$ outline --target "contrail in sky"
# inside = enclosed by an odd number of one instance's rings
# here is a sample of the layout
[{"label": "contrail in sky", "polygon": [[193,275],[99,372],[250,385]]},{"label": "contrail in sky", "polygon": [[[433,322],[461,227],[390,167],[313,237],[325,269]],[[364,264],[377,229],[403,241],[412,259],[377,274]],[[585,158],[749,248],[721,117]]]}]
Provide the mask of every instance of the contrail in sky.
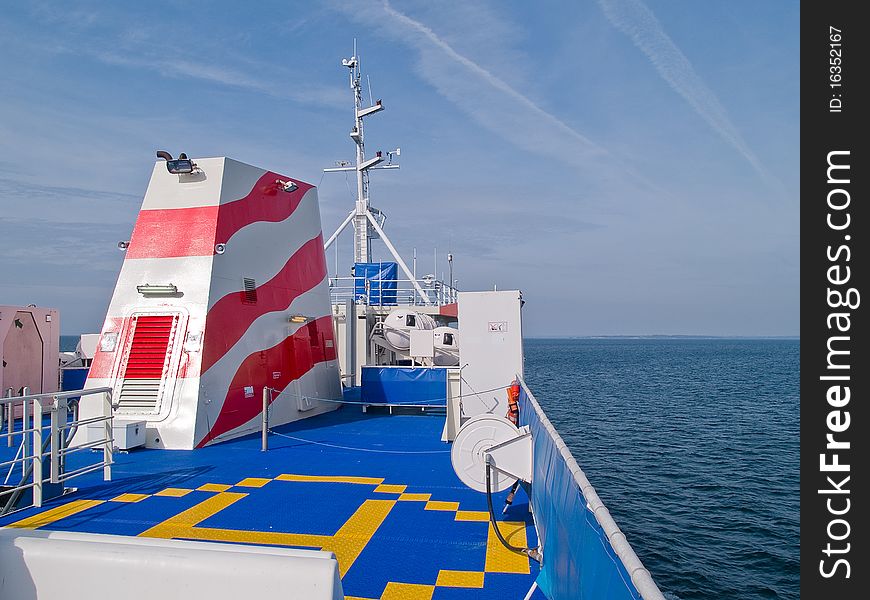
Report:
[{"label": "contrail in sky", "polygon": [[666,33],[652,11],[640,0],[598,0],[607,19],[624,34],[646,55],[662,78],[691,105],[694,110],[727,142],[740,152],[762,178],[777,185],[776,180],[767,171],[758,158],[748,146],[729,118],[725,109],[718,99],[697,74],[689,61]]}]

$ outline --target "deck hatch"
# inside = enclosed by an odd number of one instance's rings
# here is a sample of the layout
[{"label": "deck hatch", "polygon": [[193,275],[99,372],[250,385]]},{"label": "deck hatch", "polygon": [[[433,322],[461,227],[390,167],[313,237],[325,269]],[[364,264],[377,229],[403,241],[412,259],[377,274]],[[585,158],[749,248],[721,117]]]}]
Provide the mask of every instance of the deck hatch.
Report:
[{"label": "deck hatch", "polygon": [[133,330],[131,339],[122,373],[122,382],[119,397],[119,409],[126,412],[145,413],[155,413],[159,411],[159,402],[167,368],[171,359],[172,342],[178,319],[178,315],[137,315],[132,318],[131,326]]}]

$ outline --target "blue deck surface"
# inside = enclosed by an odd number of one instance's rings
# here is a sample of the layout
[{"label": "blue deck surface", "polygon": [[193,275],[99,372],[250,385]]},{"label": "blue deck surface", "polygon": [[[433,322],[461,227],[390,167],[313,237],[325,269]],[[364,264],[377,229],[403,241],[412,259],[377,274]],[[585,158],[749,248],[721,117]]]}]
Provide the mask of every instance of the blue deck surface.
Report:
[{"label": "blue deck surface", "polygon": [[[261,452],[259,435],[191,451],[141,450],[116,454],[112,482],[104,482],[98,472],[74,480],[77,491],[46,503],[41,509],[27,509],[0,519],[0,525],[63,530],[324,548],[336,552],[342,573],[344,591],[348,598],[523,598],[537,575],[537,564],[502,548],[489,528],[485,495],[470,490],[459,481],[450,466],[450,446],[439,441],[444,415],[363,414],[358,407],[349,407],[274,429],[268,452]],[[502,526],[516,545],[537,543],[526,497],[521,491],[504,520],[515,524]],[[494,498],[499,513],[503,494]]]}]

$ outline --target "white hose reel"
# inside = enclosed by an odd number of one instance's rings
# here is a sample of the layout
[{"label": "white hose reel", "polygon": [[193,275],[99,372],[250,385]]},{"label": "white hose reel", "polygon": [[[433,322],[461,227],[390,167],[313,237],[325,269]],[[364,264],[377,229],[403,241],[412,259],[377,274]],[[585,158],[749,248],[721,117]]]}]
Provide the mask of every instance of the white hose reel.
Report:
[{"label": "white hose reel", "polygon": [[483,414],[472,418],[461,427],[453,443],[451,451],[451,460],[454,470],[461,481],[471,488],[479,492],[486,493],[486,466],[489,461],[491,473],[490,487],[492,492],[500,492],[510,487],[516,479],[530,484],[532,477],[532,437],[528,427],[517,428],[512,422],[505,418],[490,414]]}]

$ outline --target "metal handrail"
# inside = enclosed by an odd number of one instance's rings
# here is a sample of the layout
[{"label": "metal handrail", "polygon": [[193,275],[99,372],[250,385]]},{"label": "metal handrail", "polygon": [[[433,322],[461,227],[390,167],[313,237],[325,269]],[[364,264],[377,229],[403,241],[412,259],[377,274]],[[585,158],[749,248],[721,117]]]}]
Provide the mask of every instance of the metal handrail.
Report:
[{"label": "metal handrail", "polygon": [[[373,279],[365,280],[369,290],[373,289],[377,291],[395,295],[397,304],[404,305],[422,305],[426,303],[420,295],[415,283],[424,291],[429,302],[439,305],[450,304],[457,301],[458,288],[440,280],[428,280],[420,279],[414,280],[397,278],[386,280]],[[356,283],[363,277],[347,276],[329,277],[330,292],[333,303],[349,300],[368,304],[368,294],[356,295]],[[395,289],[384,289],[384,284],[396,285]],[[379,305],[374,301],[371,305]]]},{"label": "metal handrail", "polygon": [[[5,505],[0,505],[0,515],[7,513],[14,507],[24,490],[32,489],[32,506],[41,508],[43,500],[43,483],[58,484],[78,476],[102,469],[104,481],[111,481],[113,442],[113,420],[112,387],[101,387],[92,389],[32,394],[1,398],[0,404],[8,413],[10,447],[13,437],[21,436],[21,449],[12,460],[0,463],[0,467],[10,465],[10,470],[20,463],[22,467],[22,475],[18,484],[0,492],[0,497],[8,496]],[[102,395],[103,403],[102,416],[80,420],[78,411],[74,409],[70,420],[70,399],[97,394]],[[100,422],[105,424],[104,435],[102,439],[70,447],[72,434],[67,435],[66,431],[75,432],[80,426]],[[66,456],[80,450],[99,448],[103,449],[101,460],[70,471],[66,471]],[[14,426],[14,410],[21,404],[21,430],[15,431]],[[43,463],[47,459],[49,463],[48,478],[43,473]],[[43,425],[43,418],[47,409],[50,417],[49,425]],[[48,398],[52,404],[46,408],[42,402]],[[32,450],[32,454],[28,455],[28,445]],[[32,443],[27,443],[28,433]]]}]

